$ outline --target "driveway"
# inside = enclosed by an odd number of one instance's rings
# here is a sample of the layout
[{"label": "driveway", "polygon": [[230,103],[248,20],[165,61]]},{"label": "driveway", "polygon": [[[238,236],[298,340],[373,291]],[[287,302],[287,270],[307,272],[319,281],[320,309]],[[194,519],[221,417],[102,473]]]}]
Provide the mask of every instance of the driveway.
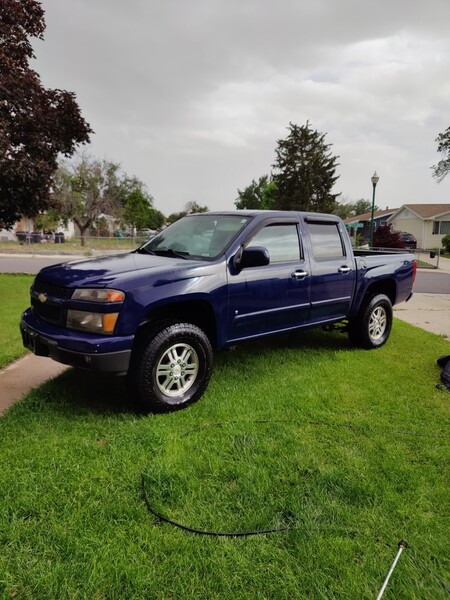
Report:
[{"label": "driveway", "polygon": [[397,318],[436,334],[443,335],[450,341],[450,259],[441,258],[438,269],[418,269],[416,279],[413,290],[414,294],[409,302],[400,304],[394,307],[394,314]]}]

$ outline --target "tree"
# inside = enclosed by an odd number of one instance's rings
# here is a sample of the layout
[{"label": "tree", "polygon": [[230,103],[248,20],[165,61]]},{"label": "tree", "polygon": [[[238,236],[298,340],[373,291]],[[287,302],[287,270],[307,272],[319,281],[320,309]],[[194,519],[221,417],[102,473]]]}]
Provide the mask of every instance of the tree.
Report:
[{"label": "tree", "polygon": [[156,229],[161,228],[165,221],[164,215],[159,211],[153,208],[153,198],[148,192],[144,183],[135,177],[125,177],[121,183],[122,193],[122,203],[123,207],[122,220],[125,224],[129,226],[133,232],[137,229],[147,228]]},{"label": "tree", "polygon": [[450,234],[447,234],[447,235],[443,237],[441,243],[442,243],[442,247],[445,248],[446,252],[449,253],[450,253]]},{"label": "tree", "polygon": [[[361,215],[366,213],[371,212],[372,206],[371,200],[362,199],[358,200],[351,204],[353,211],[353,216]],[[374,205],[374,212],[379,210],[378,206]]]},{"label": "tree", "polygon": [[184,210],[186,214],[208,212],[209,208],[206,206],[200,206],[197,202],[193,201],[192,201],[190,202],[189,202],[185,205]]},{"label": "tree", "polygon": [[167,221],[170,225],[171,224],[182,218],[187,215],[187,212],[183,211],[178,212],[172,213],[167,217]]},{"label": "tree", "polygon": [[257,182],[253,179],[250,185],[242,190],[238,190],[238,197],[235,201],[235,205],[237,209],[262,209],[267,210],[273,207],[275,200],[277,187],[275,183],[270,179],[268,175],[264,175],[259,178]]},{"label": "tree", "polygon": [[62,224],[62,220],[58,210],[54,208],[50,208],[44,213],[39,214],[34,220],[35,231],[56,231]]},{"label": "tree", "polygon": [[[371,201],[367,200],[360,198],[362,199],[352,202],[345,201],[341,203],[339,201],[333,213],[339,216],[343,219],[360,215],[371,212]],[[374,211],[380,210],[375,204]]]},{"label": "tree", "polygon": [[443,158],[435,165],[432,167],[433,171],[433,175],[439,183],[443,180],[450,171],[450,126],[445,131],[439,134],[435,141],[438,142],[438,146],[437,151],[443,154]]},{"label": "tree", "polygon": [[148,201],[140,189],[136,189],[129,194],[126,200],[123,215],[124,222],[130,227],[133,234],[137,229],[141,229],[148,226],[150,206]]},{"label": "tree", "polygon": [[325,135],[312,129],[308,121],[303,127],[290,123],[288,128],[289,134],[286,139],[278,140],[278,146],[275,151],[276,157],[274,168],[273,180],[277,187],[275,208],[286,210],[300,210],[320,212],[332,212],[336,207],[338,194],[333,194],[331,191],[338,178],[335,174],[337,165],[337,157],[332,155],[330,151],[331,145],[324,142]]},{"label": "tree", "polygon": [[197,202],[189,202],[184,206],[184,210],[170,214],[167,218],[167,220],[170,224],[182,218],[188,214],[197,213],[208,212],[209,208],[206,206],[200,206]]},{"label": "tree", "polygon": [[73,154],[77,144],[89,141],[90,127],[82,117],[73,93],[61,90],[44,89],[38,74],[29,68],[29,61],[35,57],[30,38],[42,39],[45,28],[44,11],[37,0],[1,0],[0,9],[0,224],[9,229],[24,215],[33,216],[49,208],[49,194],[52,176],[58,167],[58,153],[67,157]]},{"label": "tree", "polygon": [[400,238],[400,232],[393,230],[392,225],[381,225],[375,229],[373,237],[373,247],[384,248],[405,248],[406,244]]},{"label": "tree", "polygon": [[51,201],[65,220],[72,219],[79,229],[81,237],[81,245],[84,246],[86,233],[91,226],[104,214],[117,216],[122,210],[123,189],[119,176],[119,165],[105,160],[101,161],[92,158],[83,153],[76,161],[70,164],[62,163],[53,178]]}]

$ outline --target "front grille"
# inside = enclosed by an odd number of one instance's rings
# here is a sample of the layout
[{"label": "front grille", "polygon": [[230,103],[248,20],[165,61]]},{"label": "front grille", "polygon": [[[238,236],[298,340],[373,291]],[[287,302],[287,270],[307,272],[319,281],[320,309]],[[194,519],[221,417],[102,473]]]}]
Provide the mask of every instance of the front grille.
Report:
[{"label": "front grille", "polygon": [[[63,326],[65,325],[66,312],[63,301],[69,299],[72,295],[73,289],[62,286],[51,284],[36,278],[31,290],[31,303],[35,314],[44,320],[53,324]],[[45,301],[42,303],[39,297],[42,293],[45,297]]]},{"label": "front grille", "polygon": [[62,306],[52,304],[47,301],[43,303],[36,299],[32,297],[31,302],[35,314],[44,320],[57,325],[64,325],[64,316],[65,312]]},{"label": "front grille", "polygon": [[47,297],[59,299],[64,300],[69,299],[73,293],[73,289],[65,287],[47,283],[36,278],[32,288],[37,294],[44,293]]}]

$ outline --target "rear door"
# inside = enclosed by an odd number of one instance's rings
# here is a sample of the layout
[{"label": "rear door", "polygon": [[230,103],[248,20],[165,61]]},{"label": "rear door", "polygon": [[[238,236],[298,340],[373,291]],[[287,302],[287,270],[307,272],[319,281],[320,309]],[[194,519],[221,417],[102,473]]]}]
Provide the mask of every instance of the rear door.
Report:
[{"label": "rear door", "polygon": [[229,271],[229,297],[228,320],[229,341],[249,338],[277,331],[289,330],[306,322],[309,318],[309,287],[310,283],[309,272],[305,262],[299,232],[299,221],[292,218],[284,220],[272,220],[267,222],[244,242],[244,247],[263,247],[267,249],[270,259],[269,265],[241,269],[240,273]]},{"label": "rear door", "polygon": [[311,271],[311,279],[310,298],[311,302],[310,323],[320,323],[347,317],[349,313],[356,283],[356,270],[352,249],[348,247],[348,238],[341,222],[332,218],[308,216],[305,221],[308,237]]}]

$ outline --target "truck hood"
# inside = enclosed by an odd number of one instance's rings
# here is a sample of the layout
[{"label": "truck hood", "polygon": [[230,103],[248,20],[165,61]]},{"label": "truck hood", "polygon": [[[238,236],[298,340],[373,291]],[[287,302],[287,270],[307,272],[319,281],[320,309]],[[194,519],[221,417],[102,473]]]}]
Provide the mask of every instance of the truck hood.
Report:
[{"label": "truck hood", "polygon": [[107,286],[119,281],[124,283],[137,272],[147,275],[153,275],[157,277],[161,274],[175,273],[181,270],[186,271],[193,269],[204,268],[208,263],[171,257],[132,253],[78,260],[46,267],[39,273],[39,279],[67,287],[74,287],[80,284],[101,287]]}]

